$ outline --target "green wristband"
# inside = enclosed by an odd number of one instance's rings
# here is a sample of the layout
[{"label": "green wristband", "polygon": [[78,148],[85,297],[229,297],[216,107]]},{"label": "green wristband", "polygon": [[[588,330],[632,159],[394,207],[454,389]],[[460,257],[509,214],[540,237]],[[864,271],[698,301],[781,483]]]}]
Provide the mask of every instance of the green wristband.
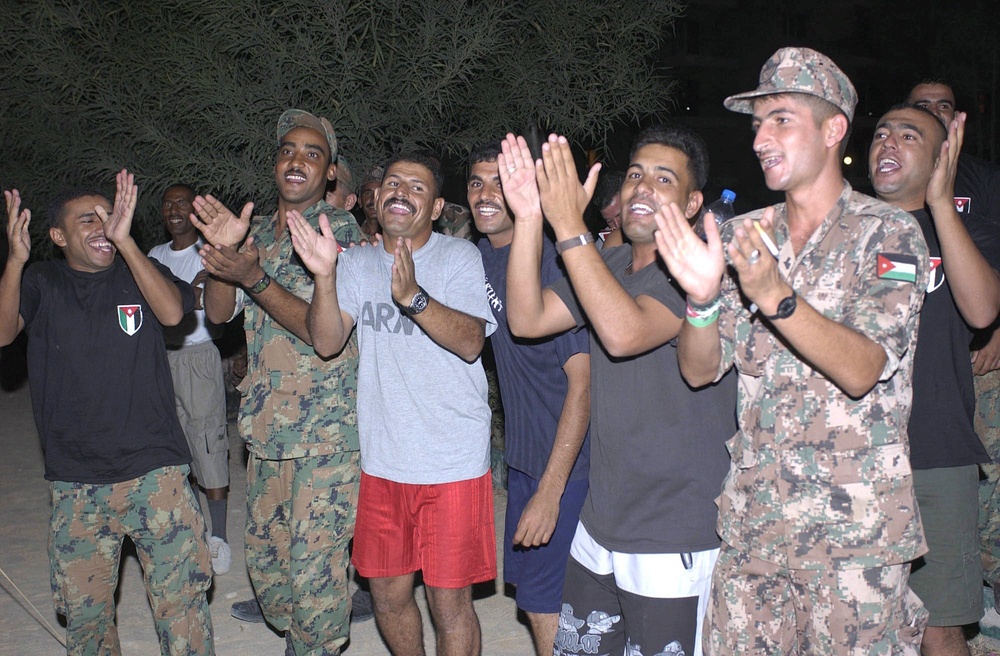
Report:
[{"label": "green wristband", "polygon": [[693,326],[697,328],[706,327],[716,322],[720,314],[718,308],[707,316],[693,316],[689,314],[684,318]]}]

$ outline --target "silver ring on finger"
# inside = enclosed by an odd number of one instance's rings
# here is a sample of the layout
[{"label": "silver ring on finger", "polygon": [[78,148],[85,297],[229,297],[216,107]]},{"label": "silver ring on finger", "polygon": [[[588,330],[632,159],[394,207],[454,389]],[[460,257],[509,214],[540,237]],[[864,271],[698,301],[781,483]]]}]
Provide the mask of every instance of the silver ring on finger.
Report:
[{"label": "silver ring on finger", "polygon": [[758,262],[761,258],[761,254],[758,249],[754,249],[748,256],[748,263],[752,265]]}]

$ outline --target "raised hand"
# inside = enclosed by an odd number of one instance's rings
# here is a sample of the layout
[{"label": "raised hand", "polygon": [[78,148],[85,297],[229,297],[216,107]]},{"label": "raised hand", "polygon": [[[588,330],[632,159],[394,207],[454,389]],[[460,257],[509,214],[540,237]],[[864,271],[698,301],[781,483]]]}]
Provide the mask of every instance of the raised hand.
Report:
[{"label": "raised hand", "polygon": [[29,260],[31,244],[29,229],[31,214],[29,209],[20,210],[21,198],[17,189],[4,192],[8,217],[6,232],[8,243],[8,261],[24,264]]},{"label": "raised hand", "polygon": [[411,240],[398,237],[394,253],[394,261],[391,272],[391,286],[392,296],[395,302],[404,308],[409,306],[414,296],[419,290],[415,277],[415,271],[411,253],[412,245]]},{"label": "raised hand", "polygon": [[501,152],[498,156],[498,166],[502,189],[506,203],[515,219],[532,217],[541,218],[542,211],[539,197],[534,163],[526,141],[523,137],[508,133],[506,137],[501,143]]},{"label": "raised hand", "polygon": [[584,183],[580,182],[569,143],[565,137],[552,134],[542,148],[542,161],[535,164],[538,187],[542,208],[546,219],[553,227],[559,238],[561,229],[580,230],[578,224],[583,224],[583,215],[595,189],[601,164],[597,163],[592,166]]},{"label": "raised hand", "polygon": [[102,223],[105,237],[117,247],[131,238],[130,233],[132,220],[138,197],[138,189],[134,182],[134,175],[123,168],[116,176],[116,193],[112,212],[109,216],[103,206],[96,206],[95,211]]},{"label": "raised hand", "polygon": [[937,202],[954,203],[954,184],[957,171],[958,160],[964,138],[965,123],[967,115],[963,112],[957,112],[954,119],[949,123],[947,140],[943,142],[929,182],[926,195],[928,204],[932,206]]},{"label": "raised hand", "polygon": [[711,302],[719,293],[725,268],[725,259],[716,221],[704,221],[707,243],[698,237],[679,206],[674,202],[665,206],[661,205],[653,215],[658,228],[654,235],[658,252],[668,267],[671,274],[695,303],[702,304]]},{"label": "raised hand", "polygon": [[193,204],[195,212],[190,215],[190,220],[210,244],[217,246],[237,247],[249,230],[254,204],[250,202],[245,204],[238,217],[218,200],[210,195],[196,197]]},{"label": "raised hand", "polygon": [[317,277],[329,277],[335,270],[340,247],[335,238],[328,219],[324,213],[319,216],[320,233],[316,232],[297,210],[292,210],[287,213],[288,224],[294,249],[308,269]]}]

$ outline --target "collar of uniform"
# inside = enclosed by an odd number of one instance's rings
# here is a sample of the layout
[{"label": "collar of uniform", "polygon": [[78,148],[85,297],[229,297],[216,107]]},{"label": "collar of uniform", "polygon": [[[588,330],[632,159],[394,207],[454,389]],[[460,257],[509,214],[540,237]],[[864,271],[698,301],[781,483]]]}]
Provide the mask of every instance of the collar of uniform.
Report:
[{"label": "collar of uniform", "polygon": [[802,249],[796,254],[788,234],[787,215],[787,204],[781,204],[781,222],[780,229],[783,234],[784,243],[779,245],[779,268],[784,275],[788,275],[801,259],[823,241],[835,223],[840,221],[849,203],[853,190],[849,183],[845,178],[841,194],[820,225],[815,229]]}]

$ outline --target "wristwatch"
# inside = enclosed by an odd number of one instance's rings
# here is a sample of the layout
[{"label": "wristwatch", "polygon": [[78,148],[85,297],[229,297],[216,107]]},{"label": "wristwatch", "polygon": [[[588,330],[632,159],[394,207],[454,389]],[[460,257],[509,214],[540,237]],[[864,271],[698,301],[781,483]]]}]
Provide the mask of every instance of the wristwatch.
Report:
[{"label": "wristwatch", "polygon": [[265,272],[262,278],[253,285],[247,289],[248,291],[254,294],[259,294],[263,292],[270,284],[272,280],[269,275]]},{"label": "wristwatch", "polygon": [[796,295],[793,291],[791,295],[781,300],[778,305],[776,313],[773,315],[763,315],[765,319],[771,321],[789,318],[795,311],[797,307]]},{"label": "wristwatch", "polygon": [[418,291],[412,298],[409,305],[403,309],[404,313],[410,316],[416,315],[425,310],[429,302],[430,298],[429,296],[423,288],[418,286]]},{"label": "wristwatch", "polygon": [[557,242],[555,246],[558,255],[562,255],[566,251],[579,246],[594,243],[594,237],[590,232],[584,233],[571,238]]}]

